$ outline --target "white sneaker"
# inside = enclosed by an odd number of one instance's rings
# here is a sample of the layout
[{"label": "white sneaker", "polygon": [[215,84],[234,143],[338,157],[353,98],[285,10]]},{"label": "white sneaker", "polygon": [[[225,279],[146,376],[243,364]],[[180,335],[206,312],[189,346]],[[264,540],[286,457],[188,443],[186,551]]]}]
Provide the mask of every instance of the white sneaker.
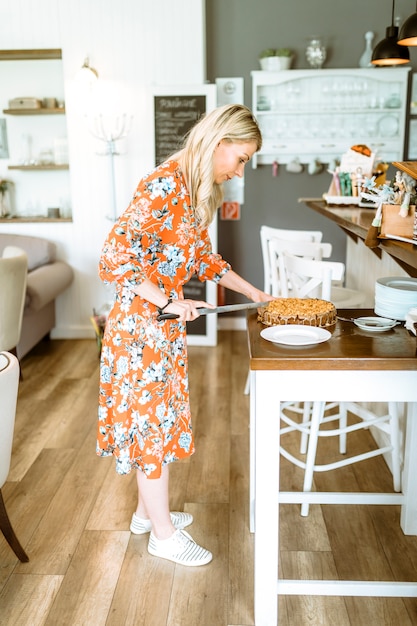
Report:
[{"label": "white sneaker", "polygon": [[212,559],[212,553],[197,544],[187,532],[183,530],[177,530],[168,540],[158,540],[151,532],[148,544],[148,552],[155,556],[166,559],[185,566],[199,566],[209,563]]},{"label": "white sneaker", "polygon": [[[134,512],[131,522],[130,527],[130,531],[135,534],[143,534],[147,533],[151,531],[152,527],[151,521],[149,519],[139,518]],[[170,515],[172,523],[176,529],[182,529],[190,525],[193,521],[193,517],[191,514],[183,512],[171,512]]]}]

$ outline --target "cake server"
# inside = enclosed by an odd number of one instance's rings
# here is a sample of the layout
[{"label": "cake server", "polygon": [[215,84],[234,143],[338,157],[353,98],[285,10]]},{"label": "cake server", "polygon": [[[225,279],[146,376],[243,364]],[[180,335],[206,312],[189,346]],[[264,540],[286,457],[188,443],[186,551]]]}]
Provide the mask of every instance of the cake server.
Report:
[{"label": "cake server", "polygon": [[[239,304],[235,304],[219,306],[214,308],[199,307],[198,311],[200,315],[204,315],[212,313],[223,313],[256,308],[267,305],[268,301],[263,302],[254,302]],[[168,313],[163,313],[157,316],[157,320],[161,321],[169,319],[175,319],[179,317],[177,314],[170,313],[166,312]]]}]

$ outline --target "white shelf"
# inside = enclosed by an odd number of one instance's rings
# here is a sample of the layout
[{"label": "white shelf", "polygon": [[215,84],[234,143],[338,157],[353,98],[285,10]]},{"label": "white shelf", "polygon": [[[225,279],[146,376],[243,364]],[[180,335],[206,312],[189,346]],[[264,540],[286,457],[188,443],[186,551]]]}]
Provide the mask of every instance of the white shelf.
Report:
[{"label": "white shelf", "polygon": [[69,164],[56,164],[50,163],[52,164],[45,164],[23,165],[9,165],[8,168],[10,170],[23,170],[29,171],[52,170],[69,170]]}]

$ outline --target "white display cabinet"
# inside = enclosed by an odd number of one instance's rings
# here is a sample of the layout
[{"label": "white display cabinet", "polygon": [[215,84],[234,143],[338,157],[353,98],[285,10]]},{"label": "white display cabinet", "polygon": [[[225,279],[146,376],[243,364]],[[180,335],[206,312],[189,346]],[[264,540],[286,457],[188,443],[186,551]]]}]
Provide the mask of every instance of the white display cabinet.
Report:
[{"label": "white display cabinet", "polygon": [[377,160],[389,162],[404,159],[404,148],[409,68],[395,68],[292,70],[274,72],[252,71],[252,108],[261,128],[263,139],[263,147],[252,159],[254,169],[260,164],[289,163],[295,159],[308,164],[316,159],[323,163],[332,163],[354,144],[365,144],[375,152]]}]

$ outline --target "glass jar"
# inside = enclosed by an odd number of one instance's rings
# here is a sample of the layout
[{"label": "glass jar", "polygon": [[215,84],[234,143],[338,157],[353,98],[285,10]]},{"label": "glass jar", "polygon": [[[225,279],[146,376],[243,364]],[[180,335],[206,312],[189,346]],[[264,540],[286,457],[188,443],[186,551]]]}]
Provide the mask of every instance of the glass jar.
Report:
[{"label": "glass jar", "polygon": [[323,65],[327,55],[326,48],[321,38],[315,37],[310,39],[307,45],[306,50],[306,58],[310,66],[315,69],[321,69]]},{"label": "glass jar", "polygon": [[270,110],[271,107],[269,99],[265,96],[259,96],[257,102],[257,108],[259,111],[263,111]]}]

